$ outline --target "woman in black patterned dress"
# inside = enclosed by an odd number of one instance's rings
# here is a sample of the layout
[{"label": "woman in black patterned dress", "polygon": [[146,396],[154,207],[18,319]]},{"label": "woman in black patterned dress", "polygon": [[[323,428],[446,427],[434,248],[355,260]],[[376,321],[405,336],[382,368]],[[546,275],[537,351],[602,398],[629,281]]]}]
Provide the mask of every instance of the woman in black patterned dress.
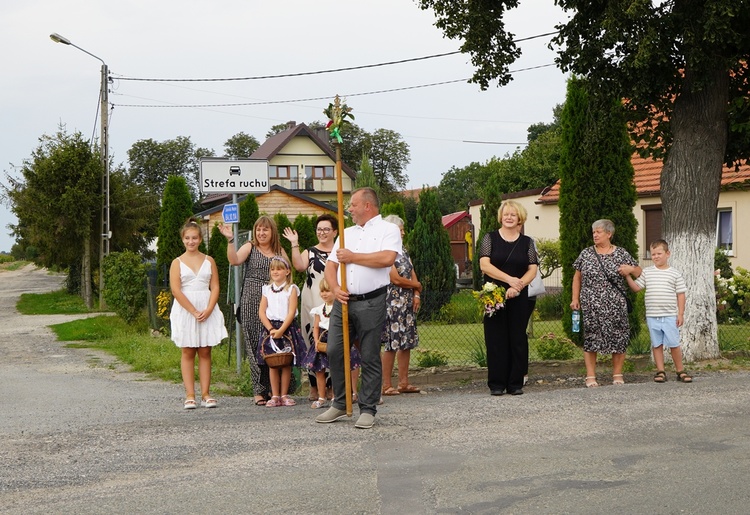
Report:
[{"label": "woman in black patterned dress", "polygon": [[483,238],[479,251],[480,268],[484,275],[484,280],[506,288],[504,307],[490,316],[485,314],[483,321],[484,334],[487,351],[488,385],[492,396],[508,394],[515,395],[523,394],[523,380],[528,362],[528,337],[526,331],[530,314],[528,306],[528,286],[535,276],[538,265],[538,259],[534,245],[529,237],[520,233],[528,213],[523,206],[509,199],[501,205],[498,211],[499,230],[488,233]]},{"label": "woman in black patterned dress", "polygon": [[[316,220],[315,225],[318,244],[301,251],[299,247],[299,237],[296,231],[288,227],[284,231],[284,237],[291,242],[292,258],[292,264],[297,272],[306,272],[306,279],[302,291],[300,301],[300,324],[307,346],[308,351],[315,344],[313,336],[313,318],[310,311],[323,303],[320,293],[320,282],[323,278],[325,266],[329,254],[333,249],[333,245],[338,233],[338,220],[330,214],[322,214]],[[320,396],[319,393],[315,373],[308,372],[308,377],[311,389],[309,399],[314,401],[325,395],[325,388]]]},{"label": "woman in black patterned dress", "polygon": [[[260,216],[253,226],[252,238],[237,250],[233,242],[233,230],[231,225],[223,224],[219,226],[221,233],[228,238],[227,255],[229,263],[235,266],[244,265],[244,275],[240,308],[245,348],[245,357],[249,363],[255,404],[262,407],[270,397],[270,383],[268,366],[258,364],[256,356],[259,339],[263,326],[259,317],[259,309],[262,296],[262,286],[269,283],[271,258],[280,255],[289,260],[281,246],[277,227],[273,219],[267,216]],[[290,393],[295,390],[295,385],[291,384],[289,388]]]},{"label": "woman in black patterned dress", "polygon": [[622,277],[629,274],[639,278],[642,271],[636,260],[623,248],[612,245],[611,240],[615,230],[614,224],[609,220],[603,219],[592,223],[592,230],[594,245],[583,250],[573,264],[575,271],[572,284],[572,295],[571,310],[582,310],[583,332],[583,346],[586,371],[585,386],[590,387],[599,386],[596,376],[596,361],[598,353],[612,354],[613,379],[612,384],[619,385],[624,384],[623,368],[626,350],[629,340],[629,327],[626,297],[627,287]]}]

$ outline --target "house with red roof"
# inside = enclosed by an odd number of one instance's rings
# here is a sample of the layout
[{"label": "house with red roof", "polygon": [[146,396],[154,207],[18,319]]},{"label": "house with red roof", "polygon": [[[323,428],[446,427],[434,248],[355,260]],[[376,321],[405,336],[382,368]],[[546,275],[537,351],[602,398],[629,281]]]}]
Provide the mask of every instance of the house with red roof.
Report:
[{"label": "house with red roof", "polygon": [[[750,238],[738,232],[738,221],[750,219],[750,165],[746,164],[736,169],[725,167],[722,176],[721,187],[716,216],[717,238],[716,244],[726,252],[735,268],[739,266],[750,269]],[[662,207],[660,195],[660,176],[663,164],[661,160],[655,160],[634,155],[632,160],[637,197],[634,214],[638,224],[637,242],[639,247],[639,259],[646,264],[650,264],[649,243],[662,237]],[[537,239],[559,239],[559,211],[558,206],[560,181],[552,186],[539,190],[532,190],[505,195],[503,199],[512,198],[524,206],[529,214],[524,228],[524,233]],[[470,210],[474,224],[479,228],[481,203],[472,203]],[[608,214],[602,213],[601,217],[606,218]]]}]

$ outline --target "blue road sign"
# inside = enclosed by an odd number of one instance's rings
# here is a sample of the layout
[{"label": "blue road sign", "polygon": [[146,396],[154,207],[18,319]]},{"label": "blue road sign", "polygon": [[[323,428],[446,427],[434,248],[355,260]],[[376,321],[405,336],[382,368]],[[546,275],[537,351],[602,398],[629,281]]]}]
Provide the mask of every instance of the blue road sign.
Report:
[{"label": "blue road sign", "polygon": [[224,223],[239,223],[239,215],[238,204],[234,203],[230,203],[223,206],[222,214]]}]

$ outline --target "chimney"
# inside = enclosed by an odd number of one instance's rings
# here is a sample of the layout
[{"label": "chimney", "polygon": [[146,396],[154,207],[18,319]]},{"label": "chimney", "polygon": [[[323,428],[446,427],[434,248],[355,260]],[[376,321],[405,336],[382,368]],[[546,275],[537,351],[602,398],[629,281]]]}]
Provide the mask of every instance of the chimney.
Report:
[{"label": "chimney", "polygon": [[292,129],[296,127],[296,121],[288,121],[286,125],[287,126],[287,130]]}]

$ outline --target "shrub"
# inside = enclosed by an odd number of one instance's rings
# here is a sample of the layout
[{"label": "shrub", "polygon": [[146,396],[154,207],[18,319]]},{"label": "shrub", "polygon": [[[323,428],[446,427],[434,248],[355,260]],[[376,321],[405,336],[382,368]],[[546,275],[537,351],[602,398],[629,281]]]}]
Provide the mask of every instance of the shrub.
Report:
[{"label": "shrub", "polygon": [[448,324],[466,324],[481,323],[483,316],[476,301],[469,291],[464,290],[452,295],[451,299],[449,303],[441,307],[436,321]]},{"label": "shrub", "polygon": [[105,283],[104,296],[107,303],[119,316],[129,324],[135,321],[146,305],[147,300],[146,271],[138,255],[130,251],[113,253],[105,257],[104,264]]},{"label": "shrub", "polygon": [[416,358],[417,366],[423,368],[442,366],[447,366],[449,358],[447,354],[441,351],[429,349],[416,349]]},{"label": "shrub", "polygon": [[717,318],[720,323],[740,323],[750,317],[750,272],[742,267],[738,267],[735,275],[728,279],[718,276],[715,279],[717,303]]},{"label": "shrub", "polygon": [[542,360],[568,360],[574,358],[576,351],[576,346],[573,341],[563,336],[557,336],[553,333],[549,333],[540,337],[536,347],[537,352]]},{"label": "shrub", "polygon": [[487,367],[487,361],[486,346],[483,338],[477,337],[473,341],[470,353],[471,361],[475,364],[480,367]]},{"label": "shrub", "polygon": [[540,320],[561,320],[563,316],[562,292],[559,291],[554,293],[546,293],[537,297],[535,309],[538,313]]}]

